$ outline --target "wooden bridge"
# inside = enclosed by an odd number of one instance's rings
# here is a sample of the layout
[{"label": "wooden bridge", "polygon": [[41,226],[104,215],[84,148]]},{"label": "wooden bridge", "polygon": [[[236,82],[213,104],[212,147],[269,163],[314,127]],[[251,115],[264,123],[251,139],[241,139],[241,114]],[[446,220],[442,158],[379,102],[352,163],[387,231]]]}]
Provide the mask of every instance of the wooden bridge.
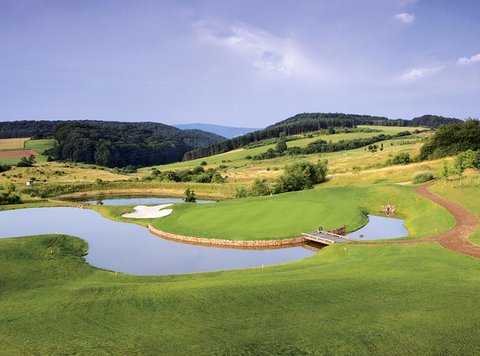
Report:
[{"label": "wooden bridge", "polygon": [[306,240],[315,242],[327,245],[329,245],[337,243],[343,243],[351,241],[348,237],[326,231],[318,231],[320,232],[312,233],[303,233],[302,235]]}]

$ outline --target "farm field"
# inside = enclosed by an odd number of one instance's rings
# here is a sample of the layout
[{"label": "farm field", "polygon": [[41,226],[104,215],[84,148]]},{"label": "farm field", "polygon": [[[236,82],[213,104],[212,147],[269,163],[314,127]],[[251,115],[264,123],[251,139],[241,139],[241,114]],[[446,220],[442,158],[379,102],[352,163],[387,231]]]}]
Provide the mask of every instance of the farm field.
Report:
[{"label": "farm field", "polygon": [[[14,165],[18,163],[22,157],[27,157],[33,154],[37,162],[47,162],[47,156],[43,155],[44,151],[52,147],[54,143],[54,139],[38,139],[32,140],[28,138],[22,138],[20,139],[0,139],[0,164],[10,165]],[[2,151],[2,147],[13,147],[6,151]]]},{"label": "farm field", "polygon": [[13,150],[22,149],[26,147],[24,147],[25,141],[29,140],[29,138],[11,138],[9,139],[0,139],[0,150]]}]

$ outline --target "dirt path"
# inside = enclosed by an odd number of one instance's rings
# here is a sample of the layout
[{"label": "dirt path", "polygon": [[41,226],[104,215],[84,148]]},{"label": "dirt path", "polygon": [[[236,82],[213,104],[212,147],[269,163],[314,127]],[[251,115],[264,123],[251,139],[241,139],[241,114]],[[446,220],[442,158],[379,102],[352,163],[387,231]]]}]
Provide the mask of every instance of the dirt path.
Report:
[{"label": "dirt path", "polygon": [[436,236],[418,239],[377,242],[364,242],[368,244],[407,244],[422,243],[431,241],[435,241],[445,248],[457,252],[473,257],[480,258],[480,246],[472,243],[468,240],[471,234],[480,227],[480,222],[472,213],[462,206],[456,203],[443,198],[429,191],[428,188],[435,183],[433,182],[415,188],[415,192],[435,202],[448,210],[454,217],[456,221],[456,225],[451,230]]},{"label": "dirt path", "polygon": [[445,248],[467,255],[480,258],[480,246],[471,243],[468,239],[473,232],[480,227],[480,222],[472,213],[462,206],[454,202],[445,199],[429,191],[428,189],[433,183],[420,186],[415,189],[417,193],[433,201],[447,209],[454,217],[456,221],[456,225],[451,230],[429,239],[436,241]]}]

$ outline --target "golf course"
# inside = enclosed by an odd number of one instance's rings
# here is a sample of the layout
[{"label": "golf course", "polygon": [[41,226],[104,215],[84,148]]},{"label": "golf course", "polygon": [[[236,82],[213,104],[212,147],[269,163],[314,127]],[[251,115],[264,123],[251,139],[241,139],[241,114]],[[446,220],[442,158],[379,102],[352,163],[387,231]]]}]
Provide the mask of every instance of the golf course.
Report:
[{"label": "golf course", "polygon": [[[396,157],[416,157],[436,133],[418,132],[401,138],[378,141],[376,152],[363,147],[333,152],[281,156],[271,159],[246,159],[243,150],[265,150],[265,146],[228,152],[205,158],[206,163],[190,161],[145,168],[132,172],[81,163],[63,162],[39,162],[30,167],[13,167],[0,175],[6,196],[18,194],[23,202],[2,205],[0,211],[10,234],[0,239],[0,354],[218,354],[244,355],[389,354],[480,354],[480,317],[477,311],[480,292],[480,203],[479,199],[480,171],[471,167],[458,172],[459,155],[393,164]],[[334,230],[345,225],[347,234],[368,225],[368,216],[399,218],[409,235],[398,238],[337,243],[320,249],[309,246],[259,251],[187,245],[162,239],[150,233],[146,226],[174,235],[242,242],[271,241],[295,238],[318,229]],[[194,190],[199,199],[219,200],[208,204],[169,202],[167,197],[180,197],[185,190]],[[309,176],[319,180],[296,191],[279,192],[282,182],[300,181],[308,185]],[[222,182],[200,183],[193,172],[203,179],[210,172],[216,172],[224,178]],[[162,197],[161,205],[129,203],[135,197],[147,198]],[[370,132],[356,131],[338,134],[359,140]],[[288,147],[312,138],[289,137]],[[116,197],[124,197],[123,205],[102,204]],[[24,187],[25,178],[35,178],[33,187]],[[167,180],[171,177],[194,177],[184,181]],[[393,213],[385,215],[384,206],[394,207]]]}]

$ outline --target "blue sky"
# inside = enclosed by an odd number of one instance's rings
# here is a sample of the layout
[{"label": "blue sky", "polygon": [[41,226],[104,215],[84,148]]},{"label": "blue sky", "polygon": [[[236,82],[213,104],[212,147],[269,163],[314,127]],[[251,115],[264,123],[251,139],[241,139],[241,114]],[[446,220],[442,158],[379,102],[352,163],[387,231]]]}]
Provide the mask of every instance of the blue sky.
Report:
[{"label": "blue sky", "polygon": [[169,124],[195,122],[261,127],[300,112],[346,112],[409,118],[427,113],[464,118],[480,116],[480,1],[420,0],[263,1],[259,0],[219,1],[183,0],[171,1],[118,0],[46,1],[0,0],[0,121],[27,119],[85,119],[165,122]]}]

